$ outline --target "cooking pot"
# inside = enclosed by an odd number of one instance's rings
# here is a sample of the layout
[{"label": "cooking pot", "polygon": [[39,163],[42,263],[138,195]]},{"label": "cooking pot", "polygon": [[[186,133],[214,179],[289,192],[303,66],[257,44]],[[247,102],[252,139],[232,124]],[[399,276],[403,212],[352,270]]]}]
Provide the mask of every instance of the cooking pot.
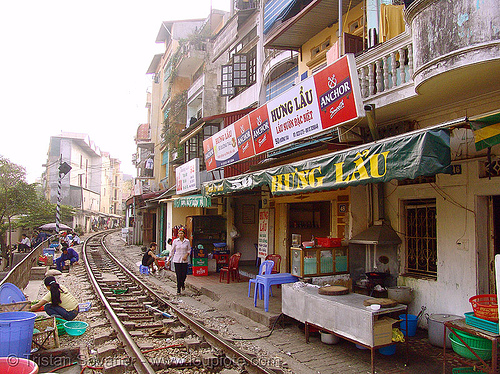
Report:
[{"label": "cooking pot", "polygon": [[[428,325],[428,339],[431,344],[439,347],[443,347],[443,343],[444,335],[443,337],[444,329],[444,323],[450,321],[462,318],[462,317],[456,315],[444,314],[434,314],[430,315],[426,314]],[[446,329],[446,347],[451,349],[451,342],[448,335],[449,335],[450,331],[449,329]]]},{"label": "cooking pot", "polygon": [[394,287],[389,287],[388,290],[388,298],[397,301],[398,303],[407,304],[411,303],[413,299],[413,289],[409,287],[403,286],[398,286]]}]

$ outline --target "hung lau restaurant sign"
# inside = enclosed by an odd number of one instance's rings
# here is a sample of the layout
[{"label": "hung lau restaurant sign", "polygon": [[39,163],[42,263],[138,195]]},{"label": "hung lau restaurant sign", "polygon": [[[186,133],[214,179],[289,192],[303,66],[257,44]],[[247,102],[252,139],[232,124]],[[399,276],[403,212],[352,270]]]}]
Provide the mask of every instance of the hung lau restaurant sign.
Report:
[{"label": "hung lau restaurant sign", "polygon": [[270,101],[203,142],[206,163],[208,171],[228,165],[262,153],[320,133],[364,116],[358,78],[355,66],[354,55],[349,53],[314,75],[306,79],[276,98]]},{"label": "hung lau restaurant sign", "polygon": [[263,185],[268,185],[273,195],[312,192],[342,188],[361,184],[385,182],[395,179],[414,179],[420,176],[451,172],[450,134],[448,129],[425,130],[407,134],[403,137],[396,137],[355,147],[351,149],[281,166],[221,180],[204,183],[202,189],[203,196],[213,196],[251,189]]}]

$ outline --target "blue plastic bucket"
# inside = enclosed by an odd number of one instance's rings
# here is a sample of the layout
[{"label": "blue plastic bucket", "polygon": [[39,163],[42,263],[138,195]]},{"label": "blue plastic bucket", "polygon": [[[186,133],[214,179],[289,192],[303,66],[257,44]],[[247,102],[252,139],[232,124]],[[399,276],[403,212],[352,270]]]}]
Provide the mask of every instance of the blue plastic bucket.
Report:
[{"label": "blue plastic bucket", "polygon": [[406,314],[401,314],[403,315],[399,315],[399,317],[402,321],[400,323],[400,329],[406,337],[407,336],[414,336],[416,335],[417,325],[418,319],[416,315],[408,314],[408,335],[406,332]]},{"label": "blue plastic bucket", "polygon": [[378,349],[379,353],[383,354],[384,355],[391,355],[395,354],[396,350],[396,344],[392,344],[392,345],[384,347]]},{"label": "blue plastic bucket", "polygon": [[9,357],[13,356],[21,358],[29,358],[31,349],[34,325],[36,314],[31,312],[18,311],[16,312],[8,312],[0,313],[0,357]]}]

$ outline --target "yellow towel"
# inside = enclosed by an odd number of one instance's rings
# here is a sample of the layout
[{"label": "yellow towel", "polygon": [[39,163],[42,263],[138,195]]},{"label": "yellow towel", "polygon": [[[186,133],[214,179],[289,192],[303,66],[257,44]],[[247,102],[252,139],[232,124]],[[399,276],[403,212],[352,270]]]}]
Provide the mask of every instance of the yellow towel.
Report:
[{"label": "yellow towel", "polygon": [[393,5],[381,4],[380,31],[379,42],[384,42],[402,33],[405,29],[405,25],[404,21],[403,16],[404,5]]}]

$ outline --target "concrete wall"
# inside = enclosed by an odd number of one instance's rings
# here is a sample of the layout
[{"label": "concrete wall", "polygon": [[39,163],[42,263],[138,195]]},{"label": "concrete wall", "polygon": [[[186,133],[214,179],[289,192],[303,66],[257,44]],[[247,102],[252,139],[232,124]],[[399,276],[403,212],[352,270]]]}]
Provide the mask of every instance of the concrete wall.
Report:
[{"label": "concrete wall", "polygon": [[[438,74],[472,64],[499,58],[498,40],[500,36],[500,8],[497,0],[484,0],[480,1],[472,0],[446,1],[426,0],[415,1],[406,13],[407,19],[411,26],[413,41],[415,72],[414,79],[416,86]],[[446,16],[436,17],[437,13]]]},{"label": "concrete wall", "polygon": [[[437,279],[433,280],[404,276],[400,277],[399,284],[410,286],[415,289],[415,299],[410,308],[410,312],[418,312],[420,306],[425,305],[429,314],[436,313],[448,313],[460,315],[471,310],[471,306],[468,299],[478,293],[478,274],[488,271],[483,267],[479,268],[477,264],[479,254],[485,255],[485,241],[476,238],[478,212],[475,212],[480,196],[495,195],[500,195],[500,186],[497,181],[486,178],[479,179],[479,159],[459,162],[462,168],[462,175],[437,175],[435,185],[427,184],[404,186],[398,186],[395,181],[388,183],[386,192],[387,198],[386,212],[397,231],[404,232],[403,221],[402,202],[407,199],[420,199],[435,198],[437,213],[437,232],[438,262]],[[401,261],[400,273],[404,273],[404,256],[405,246],[403,242],[400,253]]]}]

